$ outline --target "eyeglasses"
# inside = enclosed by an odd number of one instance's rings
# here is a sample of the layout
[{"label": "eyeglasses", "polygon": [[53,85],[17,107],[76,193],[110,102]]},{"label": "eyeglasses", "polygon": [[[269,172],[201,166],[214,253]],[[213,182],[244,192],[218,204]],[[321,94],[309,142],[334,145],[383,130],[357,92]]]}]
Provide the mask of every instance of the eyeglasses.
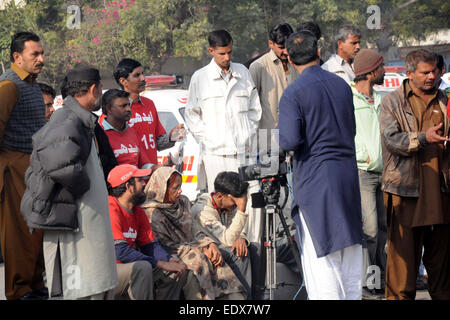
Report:
[{"label": "eyeglasses", "polygon": [[53,103],[49,103],[45,104],[46,109],[47,108],[49,108],[53,107]]}]

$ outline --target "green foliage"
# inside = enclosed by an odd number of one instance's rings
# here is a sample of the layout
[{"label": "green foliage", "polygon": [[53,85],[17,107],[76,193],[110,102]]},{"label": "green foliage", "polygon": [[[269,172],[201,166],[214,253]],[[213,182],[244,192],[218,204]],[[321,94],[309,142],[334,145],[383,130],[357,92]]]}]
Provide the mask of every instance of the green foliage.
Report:
[{"label": "green foliage", "polygon": [[[131,57],[140,61],[146,67],[147,73],[159,73],[162,65],[169,57],[191,57],[199,59],[207,56],[207,35],[209,31],[222,28],[227,29],[234,39],[233,60],[244,63],[255,52],[262,52],[267,48],[268,32],[276,23],[289,22],[295,30],[301,21],[315,21],[322,29],[323,38],[321,45],[323,55],[331,54],[333,48],[333,36],[341,25],[348,23],[357,26],[362,32],[362,46],[375,45],[383,52],[398,41],[412,38],[423,39],[432,32],[450,28],[449,16],[450,2],[439,0],[251,0],[109,0],[41,0],[29,2],[22,8],[16,8],[13,1],[4,11],[0,11],[0,69],[9,67],[9,49],[11,37],[16,31],[31,30],[40,36],[46,52],[46,65],[40,78],[55,87],[66,72],[77,63],[83,61],[110,73],[119,60],[125,57]],[[378,5],[381,10],[382,29],[371,30],[365,25],[369,15],[366,8],[370,5]],[[81,29],[69,29],[67,23],[70,14],[66,12],[68,5],[78,5],[81,10]]]}]

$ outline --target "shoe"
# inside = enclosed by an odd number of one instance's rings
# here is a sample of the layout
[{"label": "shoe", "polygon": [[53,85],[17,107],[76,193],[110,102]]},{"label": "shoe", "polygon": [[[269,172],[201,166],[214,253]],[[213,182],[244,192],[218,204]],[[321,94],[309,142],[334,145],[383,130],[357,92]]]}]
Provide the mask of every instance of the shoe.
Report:
[{"label": "shoe", "polygon": [[27,293],[18,299],[19,300],[41,300],[43,299],[33,293],[32,291],[31,291]]},{"label": "shoe", "polygon": [[380,292],[384,289],[368,289],[367,287],[363,287],[362,290],[362,300],[383,300],[384,296],[384,290],[381,294]]},{"label": "shoe", "polygon": [[48,300],[49,296],[49,293],[47,288],[45,287],[42,288],[37,290],[32,291],[32,293],[43,300]]}]

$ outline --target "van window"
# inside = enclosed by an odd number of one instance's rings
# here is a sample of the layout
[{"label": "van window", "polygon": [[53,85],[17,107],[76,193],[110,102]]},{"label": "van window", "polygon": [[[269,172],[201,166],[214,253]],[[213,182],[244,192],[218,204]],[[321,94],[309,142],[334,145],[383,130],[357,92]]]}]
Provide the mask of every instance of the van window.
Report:
[{"label": "van window", "polygon": [[185,109],[187,108],[183,107],[178,109],[180,110],[179,111],[183,119],[184,121],[185,119]]},{"label": "van window", "polygon": [[177,124],[178,126],[178,122],[176,118],[173,114],[174,113],[170,112],[158,111],[158,115],[159,119],[165,130],[168,134]]}]

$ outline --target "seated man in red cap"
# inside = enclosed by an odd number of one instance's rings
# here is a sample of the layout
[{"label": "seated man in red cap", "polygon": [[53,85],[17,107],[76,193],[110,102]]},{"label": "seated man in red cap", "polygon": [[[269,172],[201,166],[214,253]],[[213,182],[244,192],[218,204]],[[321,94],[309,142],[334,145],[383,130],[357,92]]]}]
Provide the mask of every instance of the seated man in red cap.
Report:
[{"label": "seated man in red cap", "polygon": [[108,175],[109,209],[116,254],[118,279],[119,283],[114,292],[116,299],[125,298],[140,300],[175,300],[180,298],[182,288],[184,296],[187,300],[201,299],[199,286],[196,279],[183,262],[167,253],[155,239],[149,222],[144,211],[140,206],[147,199],[144,192],[145,180],[152,173],[151,169],[139,169],[131,165],[125,164],[114,167]]}]

